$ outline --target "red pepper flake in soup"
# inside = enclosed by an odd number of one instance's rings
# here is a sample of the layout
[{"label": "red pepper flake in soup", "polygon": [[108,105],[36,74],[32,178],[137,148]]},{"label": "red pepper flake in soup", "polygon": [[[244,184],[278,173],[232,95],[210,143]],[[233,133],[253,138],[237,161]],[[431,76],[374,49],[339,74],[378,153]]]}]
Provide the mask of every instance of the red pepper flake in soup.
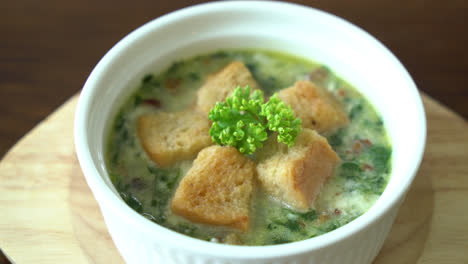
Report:
[{"label": "red pepper flake in soup", "polygon": [[354,143],[352,149],[353,147],[353,152],[357,153],[361,151],[362,147],[362,145],[359,141]]},{"label": "red pepper flake in soup", "polygon": [[373,171],[374,169],[374,167],[369,164],[365,163],[365,165],[364,163],[362,169],[366,171]]},{"label": "red pepper flake in soup", "polygon": [[372,142],[370,140],[366,139],[361,139],[359,140],[354,142],[353,145],[353,151],[354,153],[358,153],[362,151],[363,149],[368,147],[372,145]]},{"label": "red pepper flake in soup", "polygon": [[368,139],[361,139],[360,142],[364,145],[368,147],[372,145],[372,142]]},{"label": "red pepper flake in soup", "polygon": [[161,107],[161,102],[159,100],[155,99],[146,99],[142,101],[145,104],[151,105],[157,108]]}]

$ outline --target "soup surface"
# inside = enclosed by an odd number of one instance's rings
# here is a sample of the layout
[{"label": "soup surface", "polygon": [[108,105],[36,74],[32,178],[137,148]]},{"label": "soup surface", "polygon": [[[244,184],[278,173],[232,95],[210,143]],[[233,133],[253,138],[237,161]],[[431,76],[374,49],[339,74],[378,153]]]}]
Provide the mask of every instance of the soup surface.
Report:
[{"label": "soup surface", "polygon": [[[150,220],[178,232],[207,241],[248,245],[264,245],[286,243],[314,237],[333,230],[348,223],[368,210],[382,193],[388,181],[390,170],[391,146],[382,120],[368,101],[349,84],[337,76],[325,66],[281,53],[253,50],[232,50],[203,55],[174,63],[163,73],[149,74],[143,78],[138,89],[121,108],[111,126],[106,155],[106,165],[113,183],[124,201],[132,208]],[[349,125],[331,134],[324,135],[341,160],[332,177],[323,187],[315,203],[315,209],[305,212],[297,212],[266,194],[257,187],[252,199],[249,231],[244,233],[230,228],[211,226],[193,223],[171,212],[169,204],[180,180],[190,168],[193,160],[182,161],[169,168],[159,168],[147,155],[141,145],[136,130],[136,120],[142,114],[160,111],[176,111],[188,108],[194,104],[196,91],[204,82],[208,74],[215,72],[234,60],[244,62],[267,96],[292,85],[298,80],[310,80],[316,84],[326,88],[339,101],[350,120]]]}]

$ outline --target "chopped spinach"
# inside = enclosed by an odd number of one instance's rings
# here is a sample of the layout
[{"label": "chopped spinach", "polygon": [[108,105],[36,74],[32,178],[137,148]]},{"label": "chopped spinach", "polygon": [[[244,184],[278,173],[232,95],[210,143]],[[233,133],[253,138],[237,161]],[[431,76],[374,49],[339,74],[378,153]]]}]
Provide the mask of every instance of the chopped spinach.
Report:
[{"label": "chopped spinach", "polygon": [[141,82],[145,84],[148,83],[153,79],[153,75],[151,74],[147,74],[147,76],[146,74],[142,80],[143,81]]},{"label": "chopped spinach", "polygon": [[199,79],[201,78],[199,74],[199,73],[194,72],[190,72],[188,76],[189,76],[190,80],[195,81],[201,80]]},{"label": "chopped spinach", "polygon": [[264,74],[253,73],[254,77],[261,87],[264,89],[267,94],[271,94],[276,91],[282,88],[282,84],[279,81],[275,76],[263,75]]},{"label": "chopped spinach", "polygon": [[116,188],[120,193],[124,193],[125,194],[128,190],[130,188],[130,184],[126,183],[128,184],[123,184],[122,180],[120,178],[119,180],[116,184]]},{"label": "chopped spinach", "polygon": [[161,87],[161,81],[158,79],[154,77],[149,78],[145,77],[142,81],[142,83],[137,94],[137,95],[146,94],[150,94]]},{"label": "chopped spinach", "polygon": [[282,226],[293,232],[297,232],[301,230],[302,228],[301,224],[300,223],[296,218],[296,220],[292,219],[287,219],[286,221],[282,221],[274,220],[274,224]]},{"label": "chopped spinach", "polygon": [[114,123],[114,128],[116,131],[120,131],[123,127],[124,126],[126,121],[124,116],[123,112],[120,112],[117,116]]},{"label": "chopped spinach", "polygon": [[118,140],[120,141],[120,144],[126,144],[130,146],[133,146],[134,142],[132,137],[130,137],[129,132],[127,128],[125,128],[120,131]]},{"label": "chopped spinach", "polygon": [[[118,164],[119,160],[119,152],[115,151],[111,154],[111,160],[110,158],[111,163],[115,166]],[[111,176],[111,179],[114,183],[114,179],[118,179],[116,178],[112,178],[112,174]]]},{"label": "chopped spinach", "polygon": [[381,117],[378,117],[378,120],[376,121],[376,125],[380,127],[384,126],[383,125],[383,121]]},{"label": "chopped spinach", "polygon": [[121,146],[123,144],[128,144],[129,146],[133,146],[134,142],[132,137],[130,137],[129,133],[129,129],[127,125],[127,121],[122,111],[117,116],[115,120],[113,125],[115,136],[114,141],[115,139],[116,150],[112,159],[114,161],[112,162],[117,162],[118,158],[119,157],[115,155],[118,155],[119,151],[117,151]]},{"label": "chopped spinach", "polygon": [[167,219],[164,212],[170,198],[174,189],[174,186],[178,181],[180,177],[180,173],[179,169],[164,169],[151,166],[146,167],[154,178],[153,182],[154,182],[152,190],[153,194],[152,199],[150,203],[151,207],[158,208],[157,213],[154,217],[158,223],[162,223]]},{"label": "chopped spinach", "polygon": [[362,113],[363,109],[363,104],[361,103],[359,103],[354,106],[353,106],[351,110],[350,109],[349,118],[352,120],[356,118],[356,117]]},{"label": "chopped spinach", "polygon": [[109,176],[112,182],[114,182],[114,183],[118,181],[120,177],[119,174],[111,172],[109,172]]},{"label": "chopped spinach", "polygon": [[284,238],[285,237],[280,237],[276,236],[272,238],[272,244],[283,244],[293,242],[292,240]]},{"label": "chopped spinach", "polygon": [[341,225],[337,220],[333,220],[328,223],[328,224],[321,227],[320,230],[321,232],[326,233],[334,230],[340,227]]},{"label": "chopped spinach", "polygon": [[172,190],[174,186],[178,181],[180,174],[180,170],[178,169],[163,169],[149,166],[147,167],[150,173],[155,176],[155,182],[160,182],[165,183],[168,188],[164,188],[167,190],[167,189]]},{"label": "chopped spinach", "polygon": [[169,69],[167,71],[168,74],[173,74],[175,73],[185,64],[184,61],[178,61],[174,63],[169,67]]},{"label": "chopped spinach", "polygon": [[293,210],[288,209],[284,208],[283,211],[284,214],[290,216],[290,218],[297,219],[299,218],[303,220],[310,221],[316,220],[318,216],[316,211],[314,210],[313,209],[306,212],[293,211]]},{"label": "chopped spinach", "polygon": [[257,65],[254,63],[246,63],[246,66],[252,74],[257,71]]},{"label": "chopped spinach", "polygon": [[136,106],[140,105],[143,100],[143,99],[140,95],[136,95],[134,98],[134,105]]},{"label": "chopped spinach", "polygon": [[298,213],[302,219],[310,221],[314,221],[318,216],[316,211],[315,210],[311,210],[305,213]]},{"label": "chopped spinach", "polygon": [[349,179],[353,179],[356,180],[360,178],[362,174],[362,170],[360,166],[360,165],[355,162],[345,162],[340,165],[340,171],[339,175],[342,177]]},{"label": "chopped spinach", "polygon": [[253,77],[263,89],[266,94],[271,94],[276,91],[284,87],[281,86],[283,85],[277,77],[267,74],[264,73],[260,71],[257,64],[249,62],[250,63],[246,63],[246,66],[250,71]]},{"label": "chopped spinach", "polygon": [[[389,172],[389,161],[391,154],[391,149],[381,145],[372,145],[364,150],[362,154],[355,159],[356,161],[343,162],[340,166],[338,176],[351,180],[356,184],[348,186],[348,191],[356,190],[366,194],[381,194],[387,182],[384,174]],[[368,171],[364,171],[363,167],[367,166],[367,162],[373,165],[367,167],[372,168]]]},{"label": "chopped spinach", "polygon": [[128,192],[120,192],[120,195],[127,205],[139,213],[143,213],[143,206],[142,204],[135,196]]},{"label": "chopped spinach", "polygon": [[389,172],[389,162],[391,155],[392,150],[388,147],[380,145],[374,145],[370,147],[366,151],[365,155],[371,156],[370,157],[370,158],[374,167],[376,172],[379,173]]},{"label": "chopped spinach", "polygon": [[315,210],[311,210],[307,212],[301,213],[303,212],[294,211],[289,209],[283,208],[283,213],[282,214],[287,216],[286,219],[275,219],[267,225],[267,229],[272,230],[276,229],[279,226],[283,227],[287,229],[292,232],[298,232],[303,230],[305,226],[304,222],[311,222],[315,220],[318,216]]},{"label": "chopped spinach", "polygon": [[384,129],[383,124],[381,119],[380,118],[376,120],[365,119],[362,121],[362,125],[366,128],[370,129],[376,132],[377,133],[383,133],[384,131]]},{"label": "chopped spinach", "polygon": [[219,51],[211,55],[211,58],[216,59],[223,59],[228,57],[230,55],[225,51]]},{"label": "chopped spinach", "polygon": [[345,131],[344,129],[340,129],[335,132],[335,133],[328,137],[328,141],[332,148],[335,149],[339,147],[343,144],[343,137],[345,133]]},{"label": "chopped spinach", "polygon": [[267,228],[268,230],[272,230],[277,229],[277,225],[276,225],[272,223],[268,223]]},{"label": "chopped spinach", "polygon": [[387,182],[386,181],[383,177],[380,177],[376,176],[378,177],[373,177],[369,179],[368,178],[369,183],[369,187],[367,190],[368,194],[369,193],[381,194]]}]

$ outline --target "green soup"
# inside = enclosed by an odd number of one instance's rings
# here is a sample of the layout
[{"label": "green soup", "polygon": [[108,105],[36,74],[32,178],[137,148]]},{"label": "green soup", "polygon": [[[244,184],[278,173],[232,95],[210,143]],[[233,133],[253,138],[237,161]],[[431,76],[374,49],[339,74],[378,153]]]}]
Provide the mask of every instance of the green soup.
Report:
[{"label": "green soup", "polygon": [[[123,199],[130,207],[150,220],[177,232],[208,241],[249,245],[265,245],[292,242],[317,236],[328,232],[348,223],[364,213],[371,207],[382,193],[388,181],[390,170],[391,147],[383,122],[370,103],[349,84],[338,77],[326,67],[319,64],[281,53],[253,50],[235,50],[203,55],[177,62],[162,73],[149,74],[143,78],[138,89],[121,108],[112,125],[108,138],[106,165],[113,183]],[[350,121],[349,125],[331,134],[324,135],[342,160],[334,175],[323,188],[315,203],[315,209],[307,212],[295,212],[257,188],[252,200],[249,231],[244,233],[228,228],[211,226],[193,223],[172,213],[169,204],[180,180],[190,168],[193,160],[183,161],[168,169],[159,168],[147,155],[140,144],[136,131],[136,120],[141,114],[160,111],[175,111],[184,109],[194,104],[196,92],[209,74],[215,72],[234,60],[243,61],[267,96],[279,90],[293,85],[295,81],[307,79],[327,89],[336,97],[349,117]]]}]

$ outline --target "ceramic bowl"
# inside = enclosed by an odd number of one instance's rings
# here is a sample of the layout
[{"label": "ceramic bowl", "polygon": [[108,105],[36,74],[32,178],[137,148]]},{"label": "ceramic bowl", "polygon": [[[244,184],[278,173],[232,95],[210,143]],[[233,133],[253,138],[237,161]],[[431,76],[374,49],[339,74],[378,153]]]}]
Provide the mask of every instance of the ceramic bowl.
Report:
[{"label": "ceramic bowl", "polygon": [[[399,207],[407,192],[418,168],[424,151],[426,128],[424,109],[416,86],[405,68],[393,54],[377,40],[361,29],[338,17],[312,8],[279,2],[234,1],[204,4],[186,8],[158,18],[140,27],[120,41],[104,56],[91,73],[82,91],[76,112],[75,127],[75,144],[79,160],[86,179],[102,211],[106,224],[114,242],[126,262],[131,263],[300,263],[370,263],[378,253],[391,227]],[[326,234],[306,240],[287,244],[266,246],[238,246],[218,244],[195,239],[172,231],[151,222],[128,207],[121,199],[111,183],[104,163],[105,143],[109,125],[123,101],[134,91],[138,83],[146,73],[162,71],[176,60],[221,49],[255,48],[280,51],[306,58],[326,65],[356,88],[369,99],[383,118],[393,145],[392,169],[391,178],[384,192],[378,200],[367,212],[350,223]]]}]

